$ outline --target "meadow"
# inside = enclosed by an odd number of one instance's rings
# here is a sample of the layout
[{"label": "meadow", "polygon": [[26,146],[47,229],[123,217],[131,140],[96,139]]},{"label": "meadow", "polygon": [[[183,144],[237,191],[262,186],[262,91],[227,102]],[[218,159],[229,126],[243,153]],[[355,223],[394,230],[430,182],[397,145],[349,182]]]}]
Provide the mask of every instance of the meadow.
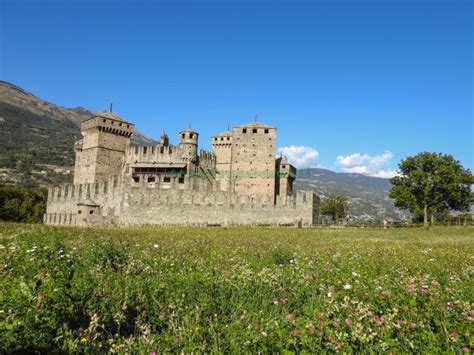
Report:
[{"label": "meadow", "polygon": [[260,353],[277,352],[393,352],[460,353],[472,350],[473,309],[474,228],[448,227],[390,229],[194,228],[156,227],[94,229],[66,228],[0,223],[0,353],[17,352],[153,353],[174,352]]}]

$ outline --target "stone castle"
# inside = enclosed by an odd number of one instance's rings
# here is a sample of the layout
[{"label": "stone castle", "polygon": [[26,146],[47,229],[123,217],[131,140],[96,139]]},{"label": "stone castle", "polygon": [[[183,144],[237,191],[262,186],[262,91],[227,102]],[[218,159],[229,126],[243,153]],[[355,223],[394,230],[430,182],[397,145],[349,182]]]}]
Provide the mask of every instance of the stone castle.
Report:
[{"label": "stone castle", "polygon": [[179,145],[172,146],[167,135],[163,134],[155,146],[136,146],[131,144],[130,139],[134,131],[134,125],[112,112],[101,112],[80,124],[83,138],[75,143],[76,160],[73,184],[48,189],[47,211],[44,217],[45,224],[91,226],[120,225],[285,225],[310,226],[316,223],[319,198],[311,191],[293,191],[293,183],[296,177],[296,170],[285,157],[276,157],[276,128],[256,121],[235,127],[232,131],[225,131],[211,138],[213,152],[198,149],[198,132],[188,128],[179,133]]}]

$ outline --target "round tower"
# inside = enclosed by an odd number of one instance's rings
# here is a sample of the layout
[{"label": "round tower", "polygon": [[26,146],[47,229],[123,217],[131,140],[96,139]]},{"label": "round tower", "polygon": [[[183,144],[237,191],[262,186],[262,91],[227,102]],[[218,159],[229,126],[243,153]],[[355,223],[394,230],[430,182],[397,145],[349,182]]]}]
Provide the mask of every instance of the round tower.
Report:
[{"label": "round tower", "polygon": [[191,128],[188,128],[180,132],[179,143],[181,154],[182,159],[187,161],[191,161],[196,159],[197,155],[198,137],[198,133]]}]

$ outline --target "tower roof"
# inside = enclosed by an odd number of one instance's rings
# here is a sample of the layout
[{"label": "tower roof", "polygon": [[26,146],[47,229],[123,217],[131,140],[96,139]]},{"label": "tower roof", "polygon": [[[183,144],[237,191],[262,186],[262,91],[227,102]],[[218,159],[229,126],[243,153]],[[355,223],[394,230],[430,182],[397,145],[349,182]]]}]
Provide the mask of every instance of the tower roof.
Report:
[{"label": "tower roof", "polygon": [[181,133],[191,132],[192,133],[198,133],[190,127],[189,127],[185,129],[180,132]]},{"label": "tower roof", "polygon": [[135,125],[134,124],[129,122],[120,116],[114,113],[107,111],[103,111],[105,112],[98,112],[88,119],[85,121],[98,117],[100,117],[126,123],[131,125]]},{"label": "tower roof", "polygon": [[256,121],[253,121],[246,124],[235,126],[235,128],[248,127],[262,128],[266,128],[275,129],[275,127],[270,126],[260,122]]}]

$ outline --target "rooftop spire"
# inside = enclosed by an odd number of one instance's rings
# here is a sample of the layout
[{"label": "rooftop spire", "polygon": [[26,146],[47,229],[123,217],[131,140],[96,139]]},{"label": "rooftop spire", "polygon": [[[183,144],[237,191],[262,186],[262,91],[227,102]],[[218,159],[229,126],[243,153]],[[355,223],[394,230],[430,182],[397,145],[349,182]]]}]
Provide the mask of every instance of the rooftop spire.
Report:
[{"label": "rooftop spire", "polygon": [[110,105],[110,109],[109,110],[112,114],[113,110],[112,112],[113,107],[113,103],[111,101]]}]

